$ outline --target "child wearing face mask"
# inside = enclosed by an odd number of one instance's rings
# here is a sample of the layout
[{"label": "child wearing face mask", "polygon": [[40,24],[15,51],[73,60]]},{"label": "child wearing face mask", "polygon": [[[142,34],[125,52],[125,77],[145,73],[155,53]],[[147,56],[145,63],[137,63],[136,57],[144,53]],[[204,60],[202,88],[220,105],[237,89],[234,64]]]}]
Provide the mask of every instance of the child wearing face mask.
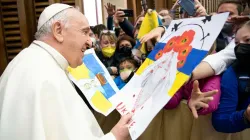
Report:
[{"label": "child wearing face mask", "polygon": [[[221,94],[220,88],[220,84],[221,76],[212,76],[204,79],[201,79],[195,83],[196,85],[198,82],[198,87],[200,91],[199,93],[202,94],[212,91],[218,90],[217,91],[217,93],[213,95],[211,95],[210,99],[213,98],[212,100],[202,99],[200,100],[199,101],[197,93],[199,92],[194,92],[194,81],[190,81],[188,82],[180,88],[170,100],[165,107],[165,109],[173,109],[177,107],[183,98],[184,99],[188,100],[188,106],[191,110],[195,118],[198,118],[198,115],[206,115],[210,113],[215,111],[218,107]],[[208,53],[209,54],[214,53],[215,51],[216,46],[215,43]],[[194,110],[192,110],[193,104],[196,104]]]},{"label": "child wearing face mask", "polygon": [[126,84],[133,76],[135,71],[139,68],[139,64],[134,59],[130,57],[126,57],[128,58],[125,58],[120,61],[119,68],[119,76],[114,79],[115,82],[119,89],[122,89]]},{"label": "child wearing face mask", "polygon": [[221,89],[222,95],[221,93],[220,103],[217,110],[212,114],[212,124],[215,129],[220,132],[227,133],[234,133],[242,131],[245,129],[250,128],[250,21],[248,21],[236,32],[236,36],[235,40],[236,46],[234,50],[235,52],[236,59],[232,66],[227,69],[223,74],[221,80]]},{"label": "child wearing face mask", "polygon": [[116,43],[117,39],[114,31],[107,30],[103,30],[100,35],[100,47],[101,51],[96,52],[97,55],[100,60],[108,70],[111,76],[116,77],[114,76],[118,75],[117,67],[118,63],[115,59],[114,55],[116,50]]}]

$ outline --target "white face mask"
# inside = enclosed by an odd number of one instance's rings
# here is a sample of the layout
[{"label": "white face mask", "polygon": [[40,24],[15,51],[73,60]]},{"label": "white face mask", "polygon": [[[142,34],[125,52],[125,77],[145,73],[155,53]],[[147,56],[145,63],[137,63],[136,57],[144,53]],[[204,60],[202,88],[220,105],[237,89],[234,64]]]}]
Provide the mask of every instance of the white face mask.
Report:
[{"label": "white face mask", "polygon": [[134,70],[128,69],[123,70],[125,71],[120,72],[120,76],[123,81],[126,81],[130,75],[133,71]]},{"label": "white face mask", "polygon": [[96,38],[92,37],[90,37],[91,40],[94,47],[96,44]]}]

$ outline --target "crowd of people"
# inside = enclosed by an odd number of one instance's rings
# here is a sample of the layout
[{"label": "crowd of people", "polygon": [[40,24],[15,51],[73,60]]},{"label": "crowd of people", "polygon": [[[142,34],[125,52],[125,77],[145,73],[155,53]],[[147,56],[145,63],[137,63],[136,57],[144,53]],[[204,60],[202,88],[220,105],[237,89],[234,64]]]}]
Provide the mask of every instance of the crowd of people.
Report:
[{"label": "crowd of people", "polygon": [[[113,78],[118,88],[121,89],[130,81],[136,71],[144,61],[149,53],[153,50],[155,45],[166,31],[171,21],[177,18],[191,18],[217,14],[226,12],[230,13],[228,18],[209,53],[199,65],[194,70],[189,80],[181,87],[164,108],[168,110],[176,108],[183,99],[189,100],[187,104],[195,119],[200,115],[206,115],[212,113],[212,124],[216,131],[226,133],[233,133],[242,131],[250,127],[250,14],[247,3],[245,4],[236,0],[222,0],[218,6],[216,13],[207,13],[206,10],[198,0],[195,0],[195,5],[196,13],[190,17],[185,10],[181,9],[180,16],[176,18],[177,1],[170,10],[164,8],[157,11],[160,18],[163,24],[142,37],[139,41],[141,44],[145,42],[146,54],[134,48],[139,30],[147,11],[143,11],[132,23],[124,16],[124,12],[116,8],[116,6],[110,3],[106,4],[105,7],[108,14],[107,21],[107,26],[100,24],[93,27],[90,27],[85,16],[76,9],[66,4],[53,4],[45,9],[39,18],[37,31],[35,35],[36,39],[30,46],[22,51],[8,66],[0,79],[0,139],[9,140],[19,139],[20,140],[58,140],[81,139],[87,138],[92,139],[112,140],[113,139],[129,139],[129,134],[127,126],[133,114],[128,114],[122,117],[109,134],[104,135],[90,110],[92,110],[81,92],[67,76],[67,67],[70,66],[74,68],[81,65],[85,50],[93,47],[98,57],[105,66],[110,74]],[[227,47],[229,43],[236,43],[235,47]]]},{"label": "crowd of people", "polygon": [[[207,57],[203,61],[192,73],[192,78],[176,93],[165,107],[165,109],[173,109],[177,107],[182,99],[188,100],[188,105],[192,112],[194,117],[198,119],[198,115],[205,115],[213,113],[212,122],[215,129],[220,132],[229,133],[239,132],[250,127],[250,94],[248,90],[250,81],[248,65],[247,61],[250,56],[250,37],[249,14],[247,5],[243,5],[240,1],[234,0],[222,0],[218,6],[216,13],[207,13],[205,8],[197,1],[195,1],[196,14],[193,16],[189,16],[182,7],[179,18],[190,18],[229,12],[229,16]],[[96,40],[100,41],[99,46],[93,46],[96,50],[98,56],[114,78],[115,82],[120,89],[128,82],[138,68],[142,63],[153,48],[156,43],[162,36],[173,19],[176,19],[175,15],[176,9],[179,5],[177,0],[171,10],[165,9],[161,9],[158,13],[163,22],[163,26],[154,29],[149,33],[140,39],[140,43],[146,43],[147,54],[135,53],[134,47],[137,35],[146,12],[137,17],[134,24],[130,23],[127,18],[123,17],[124,13],[118,9],[115,9],[116,6],[109,3],[105,6],[108,14],[107,21],[108,28],[104,28],[100,33],[93,31],[96,35]],[[232,40],[236,43],[236,48],[226,48]],[[103,27],[105,25],[98,25],[93,28]],[[116,36],[118,40],[112,39]],[[107,46],[102,42],[106,42]],[[100,34],[99,39],[97,34]]]}]

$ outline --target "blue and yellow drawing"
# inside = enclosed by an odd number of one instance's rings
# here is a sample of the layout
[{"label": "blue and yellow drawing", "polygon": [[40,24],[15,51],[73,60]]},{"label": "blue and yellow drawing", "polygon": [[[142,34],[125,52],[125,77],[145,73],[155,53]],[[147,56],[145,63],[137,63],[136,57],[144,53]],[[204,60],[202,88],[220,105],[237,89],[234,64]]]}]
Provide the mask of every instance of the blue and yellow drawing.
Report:
[{"label": "blue and yellow drawing", "polygon": [[96,59],[93,54],[89,53],[91,54],[86,54],[83,59],[83,64],[80,66],[76,68],[68,68],[69,73],[77,80],[86,79],[95,79],[95,76],[99,81],[101,86],[97,87],[96,86],[95,92],[91,99],[90,100],[91,104],[100,112],[104,114],[105,114],[112,108],[112,104],[108,99],[112,97],[116,92],[115,91],[112,87],[108,81],[105,77],[105,72],[100,65]]},{"label": "blue and yellow drawing", "polygon": [[148,66],[161,57],[164,53],[169,53],[167,52],[173,51],[178,53],[178,57],[177,70],[176,78],[173,85],[171,89],[169,90],[168,95],[172,97],[178,90],[189,78],[193,70],[201,61],[206,55],[208,51],[200,49],[196,49],[191,46],[191,44],[195,36],[195,31],[193,30],[186,30],[188,31],[184,31],[182,35],[178,35],[174,36],[171,38],[167,39],[167,41],[163,42],[159,42],[155,47],[153,51],[149,54],[147,58],[141,66],[137,72],[138,75],[142,74],[142,73]]}]

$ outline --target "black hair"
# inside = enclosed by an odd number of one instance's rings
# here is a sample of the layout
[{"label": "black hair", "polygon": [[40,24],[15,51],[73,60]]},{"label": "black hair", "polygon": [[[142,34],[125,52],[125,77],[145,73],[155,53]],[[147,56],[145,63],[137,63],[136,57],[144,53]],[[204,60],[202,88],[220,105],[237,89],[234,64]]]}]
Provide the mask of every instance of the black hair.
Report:
[{"label": "black hair", "polygon": [[107,30],[107,27],[106,26],[102,24],[97,24],[99,25],[94,26],[93,30],[92,30],[94,34],[97,34],[98,36],[99,39],[100,34],[103,30]]},{"label": "black hair", "polygon": [[140,66],[140,65],[136,60],[131,57],[126,57],[124,58],[119,61],[119,67],[122,63],[127,62],[131,63],[136,67],[134,68],[139,68]]},{"label": "black hair", "polygon": [[[130,42],[132,46],[132,49],[134,47],[136,43],[135,40],[131,37],[127,35],[122,35],[124,36],[119,37],[117,41],[116,46],[119,47],[120,43],[124,40],[126,40]],[[119,49],[118,47],[117,51]]]},{"label": "black hair", "polygon": [[238,7],[237,8],[238,13],[240,16],[243,11],[243,6],[241,1],[239,0],[222,0],[219,4],[217,10],[217,12],[219,8],[222,4],[229,3],[234,4]]}]

